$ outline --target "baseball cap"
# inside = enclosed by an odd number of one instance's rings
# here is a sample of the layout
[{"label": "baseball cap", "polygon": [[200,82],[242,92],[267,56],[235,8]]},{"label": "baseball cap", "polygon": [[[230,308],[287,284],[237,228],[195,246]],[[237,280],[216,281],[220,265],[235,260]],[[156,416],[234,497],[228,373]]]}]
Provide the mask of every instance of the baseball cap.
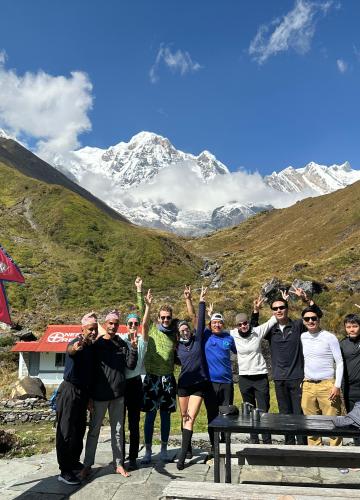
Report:
[{"label": "baseball cap", "polygon": [[214,313],[211,317],[210,321],[220,321],[224,323],[224,319],[222,315],[223,314],[218,313]]}]

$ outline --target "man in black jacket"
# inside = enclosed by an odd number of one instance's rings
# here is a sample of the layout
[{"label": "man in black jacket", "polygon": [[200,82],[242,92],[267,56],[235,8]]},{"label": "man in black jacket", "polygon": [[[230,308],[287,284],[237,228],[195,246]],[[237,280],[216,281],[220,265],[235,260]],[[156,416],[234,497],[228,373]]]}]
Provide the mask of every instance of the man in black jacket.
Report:
[{"label": "man in black jacket", "polygon": [[137,338],[132,339],[130,346],[116,334],[119,326],[119,315],[118,311],[113,311],[106,316],[104,327],[107,333],[98,339],[94,345],[94,377],[90,393],[92,400],[91,416],[87,438],[83,471],[81,471],[80,477],[84,478],[89,474],[94,463],[96,450],[101,426],[107,409],[108,410],[111,430],[111,442],[115,472],[125,477],[129,475],[124,468],[123,443],[125,374],[125,368],[134,369],[137,363]]},{"label": "man in black jacket", "polygon": [[[277,322],[271,329],[265,338],[269,341],[271,353],[272,371],[279,411],[280,414],[302,414],[301,400],[302,394],[302,386],[304,375],[304,361],[300,336],[306,329],[304,326],[302,319],[293,320],[288,317],[288,294],[282,291],[282,298],[277,299],[272,301],[270,305]],[[301,288],[297,288],[294,293],[305,302],[317,308],[313,301],[308,299],[305,293]],[[285,444],[291,445],[295,444],[295,435],[287,435],[285,438]],[[297,444],[307,445],[306,436],[296,436],[297,440]]]},{"label": "man in black jacket", "polygon": [[[353,409],[356,402],[360,400],[360,316],[356,314],[348,314],[344,319],[344,326],[346,331],[347,337],[340,342],[340,347],[344,362],[343,395],[347,413],[348,413]],[[360,446],[360,437],[354,438],[354,443],[356,446]]]},{"label": "man in black jacket", "polygon": [[58,390],[56,400],[57,425],[56,434],[56,445],[57,457],[61,473],[58,477],[58,480],[70,485],[80,484],[79,480],[74,473],[81,470],[80,456],[83,448],[83,440],[86,428],[86,415],[89,398],[89,390],[93,367],[93,344],[98,332],[97,317],[93,312],[82,317],[82,333],[68,344],[65,360],[64,379]]}]

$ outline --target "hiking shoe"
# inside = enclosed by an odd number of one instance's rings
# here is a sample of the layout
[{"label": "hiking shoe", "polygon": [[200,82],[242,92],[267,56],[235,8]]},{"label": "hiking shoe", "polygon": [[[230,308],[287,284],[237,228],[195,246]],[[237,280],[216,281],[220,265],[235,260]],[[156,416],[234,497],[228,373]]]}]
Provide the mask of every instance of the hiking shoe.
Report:
[{"label": "hiking shoe", "polygon": [[63,472],[65,473],[61,473],[58,477],[58,481],[64,482],[65,484],[72,485],[80,485],[81,483],[81,481],[71,472]]}]

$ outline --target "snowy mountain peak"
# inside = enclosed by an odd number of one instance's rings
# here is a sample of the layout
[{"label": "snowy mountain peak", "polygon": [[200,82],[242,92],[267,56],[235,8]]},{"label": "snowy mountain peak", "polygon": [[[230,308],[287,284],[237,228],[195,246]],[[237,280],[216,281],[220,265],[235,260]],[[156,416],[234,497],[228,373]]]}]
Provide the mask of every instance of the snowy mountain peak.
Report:
[{"label": "snowy mountain peak", "polygon": [[360,179],[360,171],[356,170],[352,170],[349,161],[339,165],[335,164],[330,166],[321,165],[311,161],[305,167],[296,169],[290,166],[279,172],[274,172],[270,175],[264,178],[265,182],[274,189],[285,192],[302,192],[315,195],[320,195],[332,192],[338,189],[346,186]]},{"label": "snowy mountain peak", "polygon": [[[237,224],[260,211],[272,208],[267,202],[280,198],[296,200],[331,192],[360,180],[360,170],[352,170],[348,162],[338,165],[325,166],[312,161],[301,168],[290,166],[279,172],[275,171],[261,180],[250,180],[248,192],[243,193],[243,180],[235,175],[209,151],[205,150],[196,155],[178,150],[166,137],[144,130],[135,135],[127,142],[120,142],[106,149],[86,147],[74,152],[61,162],[61,157],[57,162],[57,168],[102,199],[108,199],[107,203],[134,223],[145,226],[155,227],[180,233],[196,235],[209,232],[219,228]],[[274,194],[273,190],[297,194],[289,197]],[[259,202],[257,192],[258,187],[263,201]],[[251,192],[256,200],[256,204],[252,203]],[[264,184],[272,188],[268,193]],[[220,182],[213,182],[215,178]]]},{"label": "snowy mountain peak", "polygon": [[7,139],[11,139],[14,137],[12,137],[5,132],[6,131],[0,128],[0,137],[3,138]]},{"label": "snowy mountain peak", "polygon": [[149,142],[160,143],[162,142],[169,143],[169,140],[160,135],[156,134],[152,132],[145,131],[141,131],[143,132],[140,132],[135,135],[130,139],[129,144],[137,143],[137,144]]},{"label": "snowy mountain peak", "polygon": [[216,176],[230,173],[227,167],[216,159],[209,151],[203,151],[198,157],[176,149],[167,138],[151,132],[143,131],[132,137],[128,143],[121,142],[106,149],[92,148],[86,147],[72,153],[73,161],[66,165],[71,175],[75,176],[80,184],[86,174],[101,174],[109,179],[121,189],[128,189],[151,181],[160,171],[171,166],[178,165],[190,168],[202,182],[207,182]]}]

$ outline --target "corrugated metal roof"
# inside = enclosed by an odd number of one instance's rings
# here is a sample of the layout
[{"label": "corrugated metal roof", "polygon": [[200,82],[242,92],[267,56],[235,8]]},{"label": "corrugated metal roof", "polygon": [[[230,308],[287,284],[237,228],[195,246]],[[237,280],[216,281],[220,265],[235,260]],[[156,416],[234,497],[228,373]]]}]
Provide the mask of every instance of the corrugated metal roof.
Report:
[{"label": "corrugated metal roof", "polygon": [[[37,341],[32,341],[28,342],[20,341],[15,344],[11,350],[14,352],[60,352],[58,353],[66,352],[67,344],[75,338],[81,333],[81,325],[49,325],[41,338]],[[120,325],[117,333],[126,333],[127,329],[126,325]]]}]

